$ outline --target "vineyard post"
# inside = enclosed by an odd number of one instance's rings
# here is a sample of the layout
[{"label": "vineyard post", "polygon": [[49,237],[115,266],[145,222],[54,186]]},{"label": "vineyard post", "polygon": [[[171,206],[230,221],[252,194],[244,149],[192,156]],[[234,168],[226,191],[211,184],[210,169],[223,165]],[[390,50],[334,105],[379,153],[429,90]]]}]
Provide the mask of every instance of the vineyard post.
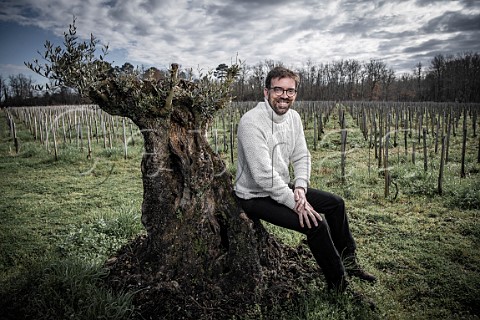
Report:
[{"label": "vineyard post", "polygon": [[39,119],[39,127],[40,143],[43,144],[44,142],[44,136],[43,119],[43,114],[41,111],[39,114],[40,118]]},{"label": "vineyard post", "polygon": [[398,137],[399,123],[399,110],[398,105],[395,109],[395,118],[394,135],[394,147],[397,147],[398,145],[397,141]]},{"label": "vineyard post", "polygon": [[476,137],[477,135],[476,131],[477,125],[477,108],[476,108],[472,106],[471,108],[472,116],[472,123],[473,137]]},{"label": "vineyard post", "polygon": [[465,107],[464,109],[463,122],[463,133],[462,146],[461,165],[461,172],[460,174],[461,178],[465,178],[466,177],[465,168],[465,156],[466,152],[467,132],[467,111]]},{"label": "vineyard post", "polygon": [[303,109],[305,108],[302,108],[302,112],[304,125],[305,128],[303,129],[308,130],[308,123],[307,112]]},{"label": "vineyard post", "polygon": [[14,143],[16,154],[20,153],[19,152],[19,144],[17,135],[15,122],[13,121],[13,117],[12,120],[13,136]]},{"label": "vineyard post", "polygon": [[231,163],[233,166],[234,162],[234,150],[233,152],[234,146],[234,127],[233,118],[232,121],[230,123],[230,136],[229,134],[230,140],[230,157]]},{"label": "vineyard post", "polygon": [[371,143],[368,147],[368,176],[370,179],[371,171]]},{"label": "vineyard post", "polygon": [[78,133],[80,145],[80,149],[83,153],[84,148],[83,143],[83,131],[81,118],[80,120],[77,124],[78,128]]},{"label": "vineyard post", "polygon": [[413,108],[411,107],[409,108],[408,109],[408,113],[409,125],[408,130],[409,134],[409,138],[412,138],[412,116],[413,118],[412,113],[413,113],[412,110]]},{"label": "vineyard post", "polygon": [[107,125],[108,123],[108,130],[107,128],[108,135],[109,149],[113,149],[113,144],[114,132],[112,133],[113,129],[114,131],[113,125],[114,127],[113,121],[111,116],[110,116],[106,119],[108,120]]},{"label": "vineyard post", "polygon": [[346,182],[345,172],[346,154],[346,148],[347,134],[345,122],[344,110],[342,110],[341,118],[342,120],[340,121],[341,127],[341,177],[342,183]]},{"label": "vineyard post", "polygon": [[58,152],[57,148],[56,133],[56,129],[53,122],[51,122],[52,135],[54,148],[54,157],[55,161],[58,161]]},{"label": "vineyard post", "polygon": [[405,157],[407,157],[408,153],[407,135],[408,128],[407,127],[407,118],[405,118],[404,121],[404,130],[403,128],[404,134],[404,143],[405,153]]},{"label": "vineyard post", "polygon": [[446,129],[446,120],[447,122],[446,116],[447,118],[445,107],[443,109],[442,117],[441,121],[442,119],[441,128],[441,135],[439,136],[443,137],[445,135]]},{"label": "vineyard post", "polygon": [[314,141],[313,140],[314,145],[313,148],[316,152],[317,148],[318,131],[317,118],[314,110],[313,115],[313,135]]},{"label": "vineyard post", "polygon": [[45,133],[45,147],[48,153],[49,151],[49,118],[46,112],[45,111],[44,117],[44,121],[45,121],[44,125]]},{"label": "vineyard post", "polygon": [[412,142],[412,162],[415,166],[415,158],[416,154],[415,156],[416,150],[416,143],[414,142]]},{"label": "vineyard post", "polygon": [[34,120],[34,140],[36,141],[38,137],[38,128],[37,119],[36,115],[33,116]]},{"label": "vineyard post", "polygon": [[441,196],[443,192],[443,186],[442,188],[443,182],[443,176],[445,160],[446,138],[444,135],[442,138],[442,144],[440,160],[440,169],[438,181],[438,192]]},{"label": "vineyard post", "polygon": [[317,139],[320,141],[321,139],[321,135],[323,132],[323,126],[322,113],[322,109],[323,108],[319,107],[317,123],[318,123]]},{"label": "vineyard post", "polygon": [[32,135],[33,133],[34,127],[33,129],[32,113],[30,109],[28,112],[28,114],[29,128]]},{"label": "vineyard post", "polygon": [[[95,132],[96,142],[98,146],[99,143],[98,126],[97,116],[94,116],[96,117],[92,117],[94,118]],[[99,110],[98,108],[97,113],[100,113],[100,109]]]},{"label": "vineyard post", "polygon": [[374,129],[373,132],[375,133],[373,134],[374,142],[373,140],[374,145],[374,149],[375,159],[379,158],[378,157],[378,152],[377,135],[378,135],[377,128],[376,116],[376,112],[373,112],[372,116]]},{"label": "vineyard post", "polygon": [[62,125],[63,141],[64,146],[66,143],[66,132],[65,123],[65,119],[64,115],[61,116],[62,121]]},{"label": "vineyard post", "polygon": [[77,111],[75,108],[74,113],[74,118],[73,125],[75,129],[75,139],[76,147],[79,148],[79,132],[77,116]]},{"label": "vineyard post", "polygon": [[428,159],[427,144],[426,139],[427,133],[427,129],[425,128],[423,128],[423,147],[424,165],[424,171],[426,172],[428,169]]},{"label": "vineyard post", "polygon": [[91,137],[91,128],[90,123],[88,120],[88,114],[87,117],[86,121],[87,129],[87,159],[91,159],[92,157]]},{"label": "vineyard post", "polygon": [[379,131],[378,146],[379,150],[378,155],[378,168],[380,168],[382,167],[383,149],[383,145],[384,141],[383,137],[384,131],[383,132],[384,125],[383,118],[383,114],[382,110],[379,110]]},{"label": "vineyard post", "polygon": [[387,198],[389,194],[389,189],[390,179],[388,167],[388,161],[389,163],[388,156],[388,146],[390,137],[390,133],[388,132],[387,131],[385,138],[384,157],[384,180],[385,184],[384,189],[384,197]]},{"label": "vineyard post", "polygon": [[[93,116],[94,112],[89,112],[87,113],[86,114],[86,118],[88,126],[90,137],[90,139],[93,139],[94,134],[93,129],[94,131],[94,127],[92,118],[96,118]],[[92,111],[94,111],[93,109]]]},{"label": "vineyard post", "polygon": [[[423,122],[423,113],[420,113],[419,111],[417,120],[418,122],[417,140],[417,144],[419,145],[421,141],[422,134]],[[421,107],[420,110],[422,110]]]},{"label": "vineyard post", "polygon": [[438,144],[440,131],[439,133],[440,114],[438,118],[435,115],[435,123],[436,121],[435,131],[431,130],[433,131],[431,132],[435,132],[435,154],[438,154]]},{"label": "vineyard post", "polygon": [[431,105],[431,110],[430,108],[431,116],[431,131],[433,135],[436,131],[437,121],[438,120],[437,115],[437,111],[434,105]]},{"label": "vineyard post", "polygon": [[19,151],[19,146],[15,123],[13,117],[9,112],[8,115],[8,122],[10,130],[10,134],[13,139],[16,155]]},{"label": "vineyard post", "polygon": [[478,144],[478,150],[477,159],[477,163],[480,163],[480,137],[479,135]]},{"label": "vineyard post", "polygon": [[367,117],[367,116],[366,112],[365,107],[362,106],[362,128],[365,141],[367,141],[368,137]]},{"label": "vineyard post", "polygon": [[107,141],[106,128],[105,117],[102,113],[101,119],[100,119],[102,131],[103,137],[103,144],[105,150],[107,147]]},{"label": "vineyard post", "polygon": [[7,124],[9,128],[9,134],[12,139],[14,136],[13,124],[14,120],[13,117],[7,109]]},{"label": "vineyard post", "polygon": [[453,126],[453,119],[452,121],[453,114],[453,110],[450,110],[450,112],[448,116],[449,118],[447,125],[447,135],[446,140],[445,159],[445,163],[448,163],[449,159],[449,144],[451,135],[451,131]]},{"label": "vineyard post", "polygon": [[123,136],[124,154],[124,159],[127,160],[128,156],[128,148],[126,132],[126,128],[125,117],[122,117],[122,122]]},{"label": "vineyard post", "polygon": [[72,124],[71,113],[68,113],[68,129],[69,139],[69,143],[72,144]]}]

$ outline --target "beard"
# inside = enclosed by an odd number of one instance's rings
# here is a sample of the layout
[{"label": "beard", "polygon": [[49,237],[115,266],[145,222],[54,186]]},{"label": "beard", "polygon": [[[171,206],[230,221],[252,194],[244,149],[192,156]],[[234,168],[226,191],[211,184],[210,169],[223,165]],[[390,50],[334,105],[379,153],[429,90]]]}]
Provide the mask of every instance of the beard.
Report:
[{"label": "beard", "polygon": [[268,101],[271,107],[277,115],[283,115],[287,113],[293,103],[293,100],[288,98],[283,98],[270,95],[269,94]]}]

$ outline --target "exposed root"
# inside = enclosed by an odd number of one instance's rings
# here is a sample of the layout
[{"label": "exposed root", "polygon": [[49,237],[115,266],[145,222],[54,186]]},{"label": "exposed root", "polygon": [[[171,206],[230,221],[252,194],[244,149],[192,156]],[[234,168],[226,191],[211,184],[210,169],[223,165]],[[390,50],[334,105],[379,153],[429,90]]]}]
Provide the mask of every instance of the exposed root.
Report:
[{"label": "exposed root", "polygon": [[[321,279],[321,270],[312,263],[313,259],[309,251],[302,245],[295,249],[279,243],[271,238],[275,245],[280,247],[281,255],[276,257],[276,263],[269,263],[270,267],[275,264],[275,269],[269,269],[262,265],[262,276],[258,288],[259,295],[251,292],[231,292],[227,294],[221,288],[219,279],[197,279],[198,284],[189,293],[182,287],[183,279],[168,279],[161,269],[161,262],[149,253],[147,236],[142,235],[120,250],[116,256],[109,259],[105,266],[110,272],[106,284],[117,291],[126,291],[134,293],[134,304],[140,319],[229,319],[235,316],[249,316],[253,318],[258,318],[262,312],[263,319],[270,319],[272,309],[278,310],[300,297],[309,284],[315,283]],[[218,275],[225,278],[221,281],[228,281],[228,275]],[[267,246],[264,250],[270,250]]]}]

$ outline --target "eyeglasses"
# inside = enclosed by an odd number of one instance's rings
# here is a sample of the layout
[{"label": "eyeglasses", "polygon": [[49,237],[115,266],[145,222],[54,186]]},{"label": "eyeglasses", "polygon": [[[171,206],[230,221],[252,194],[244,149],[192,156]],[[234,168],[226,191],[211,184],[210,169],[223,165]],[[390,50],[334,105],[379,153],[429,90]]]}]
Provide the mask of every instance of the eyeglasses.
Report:
[{"label": "eyeglasses", "polygon": [[283,95],[284,92],[286,92],[286,94],[288,97],[292,97],[296,95],[297,91],[297,90],[292,88],[286,89],[284,89],[280,87],[272,87],[274,88],[270,88],[270,90],[273,90],[276,95],[279,96]]}]

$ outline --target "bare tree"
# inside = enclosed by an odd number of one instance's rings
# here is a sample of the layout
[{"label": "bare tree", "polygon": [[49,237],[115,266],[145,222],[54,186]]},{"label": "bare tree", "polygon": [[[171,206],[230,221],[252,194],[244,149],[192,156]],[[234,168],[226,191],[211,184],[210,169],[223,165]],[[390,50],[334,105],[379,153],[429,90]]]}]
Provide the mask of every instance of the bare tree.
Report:
[{"label": "bare tree", "polygon": [[28,99],[33,97],[33,82],[31,77],[27,77],[23,74],[19,74],[15,76],[13,75],[9,76],[9,84],[10,92],[9,99],[15,101],[24,101]]},{"label": "bare tree", "polygon": [[0,103],[1,103],[5,100],[7,93],[7,86],[5,81],[1,75],[0,76]]},{"label": "bare tree", "polygon": [[365,63],[364,67],[366,71],[367,80],[369,91],[369,100],[378,100],[380,94],[380,90],[379,84],[381,83],[382,77],[385,73],[386,68],[386,64],[381,61],[372,59],[367,63]]},{"label": "bare tree", "polygon": [[361,64],[357,61],[352,59],[346,61],[346,66],[347,80],[346,99],[350,100],[354,100],[358,98],[357,93],[357,89],[360,76]]},{"label": "bare tree", "polygon": [[432,77],[433,75],[434,86],[434,90],[433,97],[434,101],[439,101],[443,100],[443,83],[445,68],[445,59],[443,55],[436,55],[431,62],[431,67],[430,65],[431,73]]},{"label": "bare tree", "polygon": [[381,77],[383,93],[383,99],[384,101],[388,101],[390,97],[389,96],[389,90],[392,84],[395,79],[395,73],[393,69],[388,69],[388,70],[385,68],[380,71],[382,72]]}]

